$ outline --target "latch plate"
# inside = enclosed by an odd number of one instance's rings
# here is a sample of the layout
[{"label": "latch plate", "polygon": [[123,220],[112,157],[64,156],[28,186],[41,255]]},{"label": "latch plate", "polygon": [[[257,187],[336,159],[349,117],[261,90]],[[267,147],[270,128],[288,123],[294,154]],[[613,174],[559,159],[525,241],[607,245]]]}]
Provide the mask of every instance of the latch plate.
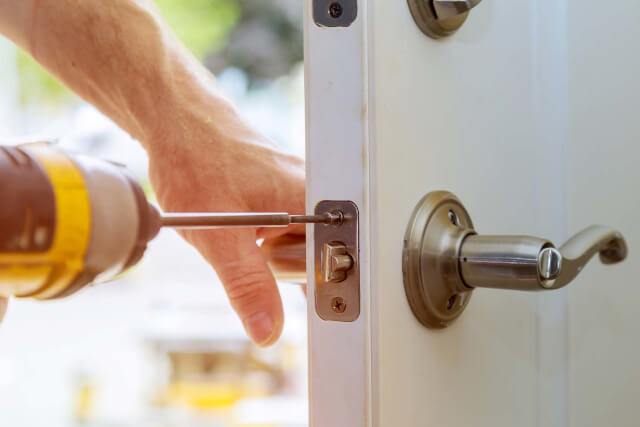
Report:
[{"label": "latch plate", "polygon": [[[314,264],[315,286],[315,302],[316,312],[321,319],[329,321],[352,322],[358,318],[360,313],[360,274],[359,251],[359,217],[357,205],[350,201],[320,201],[315,208],[315,215],[337,211],[342,213],[343,219],[341,224],[337,225],[315,224],[314,229]],[[352,267],[345,272],[344,280],[336,282],[335,277],[328,273],[327,268],[333,264],[326,257],[332,255],[328,248],[337,246],[345,248],[344,253],[352,258]]]}]

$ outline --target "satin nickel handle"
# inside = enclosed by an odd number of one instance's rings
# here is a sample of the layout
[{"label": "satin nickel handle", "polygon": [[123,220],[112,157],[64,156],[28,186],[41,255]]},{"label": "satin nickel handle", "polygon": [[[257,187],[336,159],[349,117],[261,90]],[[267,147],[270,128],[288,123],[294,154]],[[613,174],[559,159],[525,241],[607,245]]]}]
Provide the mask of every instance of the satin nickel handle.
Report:
[{"label": "satin nickel handle", "polygon": [[483,0],[432,0],[435,12],[438,19],[448,19],[468,12],[479,4]]},{"label": "satin nickel handle", "polygon": [[574,280],[593,256],[597,253],[604,264],[613,264],[623,261],[627,256],[627,245],[620,232],[604,226],[591,226],[576,234],[558,249],[549,240],[527,236],[478,235],[473,226],[470,216],[460,201],[450,193],[441,191],[427,194],[415,209],[405,235],[403,254],[403,272],[405,289],[411,308],[416,316],[426,327],[445,328],[463,312],[475,288],[486,288],[531,291],[555,290],[564,287]]},{"label": "satin nickel handle", "polygon": [[463,241],[459,257],[461,276],[466,286],[473,288],[481,287],[533,291],[558,289],[567,285],[579,274],[590,259],[598,252],[604,264],[612,264],[625,260],[627,253],[627,245],[621,234],[615,230],[602,226],[592,226],[578,233],[558,249],[548,240],[525,236],[493,236],[471,235]]},{"label": "satin nickel handle", "polygon": [[598,252],[600,260],[605,265],[615,264],[624,261],[628,254],[628,248],[625,240],[621,233],[615,230],[602,226],[592,226],[576,234],[560,248],[560,253],[562,257],[560,272],[554,283],[548,288],[553,289],[557,289],[567,285],[581,272],[585,264]]}]

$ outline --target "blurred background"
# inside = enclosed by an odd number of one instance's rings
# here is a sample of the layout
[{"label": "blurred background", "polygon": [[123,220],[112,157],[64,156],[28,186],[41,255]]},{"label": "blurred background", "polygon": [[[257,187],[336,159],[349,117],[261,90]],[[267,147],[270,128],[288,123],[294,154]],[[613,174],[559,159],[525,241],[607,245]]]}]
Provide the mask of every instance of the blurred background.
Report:
[{"label": "blurred background", "polygon": [[[12,301],[0,331],[0,423],[4,426],[111,426],[161,427],[182,426],[307,426],[306,343],[306,301],[298,285],[281,284],[286,321],[283,337],[275,347],[261,350],[251,344],[231,308],[214,272],[175,232],[167,230],[151,243],[144,261],[117,281],[91,288],[65,300],[53,302]],[[300,0],[155,0],[177,35],[217,77],[220,85],[250,123],[280,145],[303,157],[304,153],[304,114],[302,8]],[[140,146],[102,114],[65,89],[22,52],[0,36],[0,139],[4,142],[47,139],[55,139],[66,148],[126,164],[154,198],[147,179],[147,158]]]}]

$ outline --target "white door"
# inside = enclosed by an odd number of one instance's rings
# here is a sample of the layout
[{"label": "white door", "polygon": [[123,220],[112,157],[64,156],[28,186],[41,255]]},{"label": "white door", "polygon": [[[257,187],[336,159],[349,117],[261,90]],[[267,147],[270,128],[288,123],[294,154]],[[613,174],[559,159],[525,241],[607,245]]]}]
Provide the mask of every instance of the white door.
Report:
[{"label": "white door", "polygon": [[[424,34],[415,23],[406,0],[306,0],[306,27],[308,206],[324,200],[352,200],[359,208],[359,314],[354,321],[332,321],[319,315],[317,302],[309,304],[311,426],[638,426],[635,404],[640,396],[639,260],[634,249],[640,245],[640,227],[637,222],[640,148],[640,51],[633,46],[640,33],[635,21],[640,9],[638,1],[625,0],[610,8],[595,0],[484,0],[472,10],[459,32],[436,41]],[[478,288],[460,317],[445,329],[428,329],[414,317],[403,286],[403,240],[412,212],[424,194],[438,190],[452,191],[464,203],[479,234],[526,235],[545,237],[559,246],[574,233],[591,224],[604,224],[621,230],[632,252],[623,264],[604,266],[595,257],[567,288],[542,293]],[[309,228],[308,271],[314,272],[314,228]],[[310,299],[323,277],[309,274]]]}]

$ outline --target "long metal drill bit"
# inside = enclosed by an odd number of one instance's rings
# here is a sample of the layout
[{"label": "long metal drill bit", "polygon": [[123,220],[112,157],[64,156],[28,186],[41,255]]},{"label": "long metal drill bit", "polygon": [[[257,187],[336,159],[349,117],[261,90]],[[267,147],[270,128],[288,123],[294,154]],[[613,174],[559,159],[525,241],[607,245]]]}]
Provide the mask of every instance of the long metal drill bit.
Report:
[{"label": "long metal drill bit", "polygon": [[338,224],[342,222],[343,218],[341,212],[328,212],[320,215],[291,215],[287,213],[163,213],[160,219],[162,227],[170,227],[180,229],[202,229],[235,228],[274,227],[284,227],[294,224],[319,223],[322,224]]}]

